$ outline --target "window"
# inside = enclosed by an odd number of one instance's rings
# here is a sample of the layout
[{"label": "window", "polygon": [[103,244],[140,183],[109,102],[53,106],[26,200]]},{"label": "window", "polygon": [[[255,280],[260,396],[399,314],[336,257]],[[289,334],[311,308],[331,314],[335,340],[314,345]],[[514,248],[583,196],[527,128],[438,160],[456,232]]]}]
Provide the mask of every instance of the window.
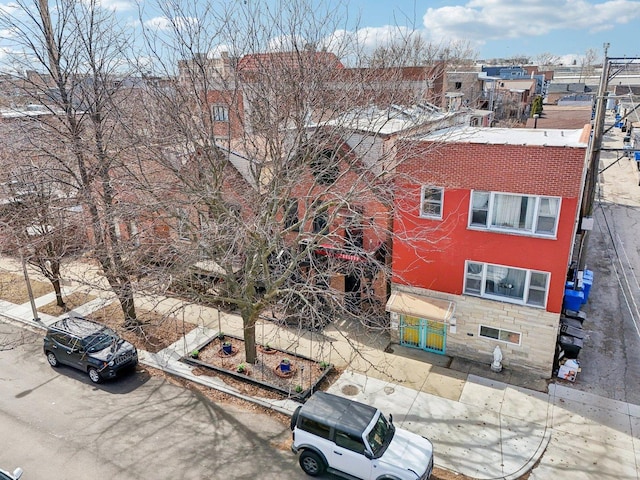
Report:
[{"label": "window", "polygon": [[556,197],[547,197],[477,191],[473,191],[471,198],[471,208],[469,225],[473,227],[516,232],[520,232],[533,235],[554,236],[556,232],[560,208],[560,199]]},{"label": "window", "polygon": [[365,453],[365,447],[362,438],[352,434],[336,430],[335,433],[335,443],[339,446],[361,454]]},{"label": "window", "polygon": [[284,223],[286,229],[292,229],[297,232],[299,229],[297,225],[299,221],[298,212],[298,199],[292,198],[286,202],[285,207],[285,218]]},{"label": "window", "polygon": [[344,219],[345,240],[344,241],[345,247],[352,249],[362,249],[364,246],[364,233],[362,221],[363,217],[363,209],[360,207],[352,207],[352,211],[348,211],[341,214]]},{"label": "window", "polygon": [[539,307],[544,307],[546,303],[549,275],[548,273],[490,264],[468,261],[466,264],[464,293],[488,298]]},{"label": "window", "polygon": [[430,186],[423,186],[421,192],[421,202],[420,217],[438,218],[442,219],[443,188]]},{"label": "window", "polygon": [[308,432],[318,436],[322,438],[329,439],[330,435],[330,429],[328,425],[303,417],[299,427],[300,429]]},{"label": "window", "polygon": [[313,173],[318,183],[322,185],[331,185],[336,182],[340,174],[338,162],[338,157],[336,153],[329,150],[325,150],[311,161],[310,166]]},{"label": "window", "polygon": [[520,345],[521,333],[485,326],[481,325],[479,331],[479,336],[513,344]]},{"label": "window", "polygon": [[456,90],[460,90],[462,87],[462,82],[455,82],[455,88]]},{"label": "window", "polygon": [[220,105],[213,105],[212,108],[213,120],[217,122],[228,122],[228,108],[224,106]]},{"label": "window", "polygon": [[318,213],[313,219],[313,233],[318,234],[326,234],[327,232],[328,218],[326,213]]}]

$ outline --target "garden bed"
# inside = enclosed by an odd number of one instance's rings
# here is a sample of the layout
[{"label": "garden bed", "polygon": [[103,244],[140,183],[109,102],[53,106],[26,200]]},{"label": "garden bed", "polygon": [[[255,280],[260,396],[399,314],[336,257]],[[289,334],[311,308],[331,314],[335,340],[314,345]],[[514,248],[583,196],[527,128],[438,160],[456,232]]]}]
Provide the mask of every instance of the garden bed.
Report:
[{"label": "garden bed", "polygon": [[[333,366],[324,362],[319,362],[307,357],[293,353],[257,344],[257,362],[249,365],[246,361],[244,339],[229,335],[220,336],[216,335],[197,348],[197,357],[194,352],[180,359],[184,362],[201,368],[204,372],[218,372],[238,380],[249,383],[282,396],[303,400],[307,398],[314,392],[333,370]],[[285,372],[281,367],[281,362],[286,359],[289,363],[289,372]],[[231,350],[230,354],[224,353],[223,346],[226,342]]]}]

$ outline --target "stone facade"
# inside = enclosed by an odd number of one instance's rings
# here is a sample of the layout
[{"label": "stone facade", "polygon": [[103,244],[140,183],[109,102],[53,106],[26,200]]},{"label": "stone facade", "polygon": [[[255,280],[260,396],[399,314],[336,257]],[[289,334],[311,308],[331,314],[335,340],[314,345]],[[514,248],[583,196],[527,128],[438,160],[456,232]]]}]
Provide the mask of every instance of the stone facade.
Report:
[{"label": "stone facade", "polygon": [[[493,351],[496,345],[500,346],[503,356],[502,363],[507,368],[533,373],[543,378],[551,378],[559,321],[559,314],[548,312],[543,309],[496,301],[465,295],[457,295],[417,288],[413,288],[399,285],[393,285],[394,289],[411,293],[425,297],[451,301],[455,306],[453,317],[447,326],[445,355],[459,357],[491,365]],[[519,343],[514,343],[479,336],[481,326],[513,332],[519,334]],[[399,341],[399,322],[392,320],[391,327],[392,341]]]}]

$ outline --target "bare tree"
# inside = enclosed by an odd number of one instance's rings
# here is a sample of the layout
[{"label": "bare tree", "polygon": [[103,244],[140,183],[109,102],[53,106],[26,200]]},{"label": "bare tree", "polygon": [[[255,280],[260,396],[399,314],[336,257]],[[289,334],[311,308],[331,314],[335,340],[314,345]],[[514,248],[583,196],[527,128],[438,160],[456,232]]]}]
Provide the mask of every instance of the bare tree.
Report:
[{"label": "bare tree", "polygon": [[125,105],[131,90],[122,79],[127,78],[128,40],[111,14],[101,8],[97,1],[79,2],[71,0],[59,0],[51,13],[46,0],[18,0],[11,11],[3,12],[0,23],[12,31],[13,76],[31,101],[41,104],[52,114],[40,123],[43,132],[31,140],[42,156],[47,158],[47,167],[52,172],[51,177],[73,192],[86,211],[93,244],[93,252],[121,305],[127,326],[137,325],[131,275],[125,265],[123,245],[118,234],[118,196],[117,181],[122,182],[130,168],[126,161],[135,158],[130,145],[122,144],[123,132],[127,130]]},{"label": "bare tree", "polygon": [[538,66],[548,66],[557,65],[561,62],[561,57],[557,55],[553,54],[549,52],[544,52],[535,56],[535,61]]},{"label": "bare tree", "polygon": [[468,41],[458,40],[439,43],[439,44],[428,42],[418,33],[414,31],[387,44],[377,47],[369,58],[365,56],[364,62],[369,66],[377,68],[430,66],[438,62],[445,63],[448,69],[473,66],[479,54]]},{"label": "bare tree", "polygon": [[[9,164],[3,154],[4,186],[2,208],[0,212],[0,219],[3,223],[2,250],[13,253],[18,252],[23,260],[37,268],[51,283],[54,289],[57,305],[62,308],[66,308],[62,293],[60,268],[63,258],[83,247],[86,242],[86,236],[82,235],[81,216],[75,208],[74,200],[59,189],[59,184],[53,181],[47,176],[46,169],[38,168],[34,162],[30,167],[23,165],[17,166]],[[23,143],[14,137],[12,147]],[[17,151],[12,148],[14,152],[12,159],[16,158]],[[22,150],[20,154],[24,155],[26,151]]]},{"label": "bare tree", "polygon": [[[177,252],[146,279],[151,286],[158,277],[182,278],[182,294],[195,301],[231,306],[242,315],[247,361],[255,361],[256,323],[262,314],[275,313],[274,321],[291,321],[306,328],[320,328],[329,322],[358,317],[384,330],[393,185],[385,175],[393,166],[393,149],[384,152],[380,144],[371,140],[395,120],[411,116],[393,108],[399,77],[381,78],[378,70],[346,69],[338,59],[358,50],[347,38],[342,44],[331,39],[340,16],[304,1],[284,5],[277,11],[253,4],[234,4],[223,11],[198,8],[197,2],[165,6],[166,24],[171,26],[171,42],[166,31],[147,31],[150,48],[167,69],[162,76],[168,77],[173,65],[180,64],[178,79],[155,90],[153,104],[164,123],[157,125],[154,154],[166,186],[158,189],[163,182],[150,182],[145,189],[155,196],[158,213],[181,242],[167,239]],[[177,48],[169,58],[167,44]],[[277,49],[270,48],[276,39],[280,42]],[[385,105],[375,105],[383,97]]]},{"label": "bare tree", "polygon": [[584,78],[594,75],[595,67],[596,63],[599,57],[599,54],[597,50],[592,48],[586,50],[584,55],[580,57],[580,82]]}]

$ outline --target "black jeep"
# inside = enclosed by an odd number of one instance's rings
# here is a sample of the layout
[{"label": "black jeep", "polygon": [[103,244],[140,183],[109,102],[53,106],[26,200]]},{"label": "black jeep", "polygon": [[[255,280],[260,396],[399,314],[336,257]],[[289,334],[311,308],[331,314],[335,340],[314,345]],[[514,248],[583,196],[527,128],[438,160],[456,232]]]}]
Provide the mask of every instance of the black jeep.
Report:
[{"label": "black jeep", "polygon": [[135,368],[138,362],[137,350],[133,345],[121,338],[111,329],[103,325],[78,317],[58,320],[48,327],[44,340],[44,352],[50,365],[56,367],[62,364],[70,366],[88,373],[90,379],[93,383],[98,383],[105,379],[113,378],[122,371]]}]

